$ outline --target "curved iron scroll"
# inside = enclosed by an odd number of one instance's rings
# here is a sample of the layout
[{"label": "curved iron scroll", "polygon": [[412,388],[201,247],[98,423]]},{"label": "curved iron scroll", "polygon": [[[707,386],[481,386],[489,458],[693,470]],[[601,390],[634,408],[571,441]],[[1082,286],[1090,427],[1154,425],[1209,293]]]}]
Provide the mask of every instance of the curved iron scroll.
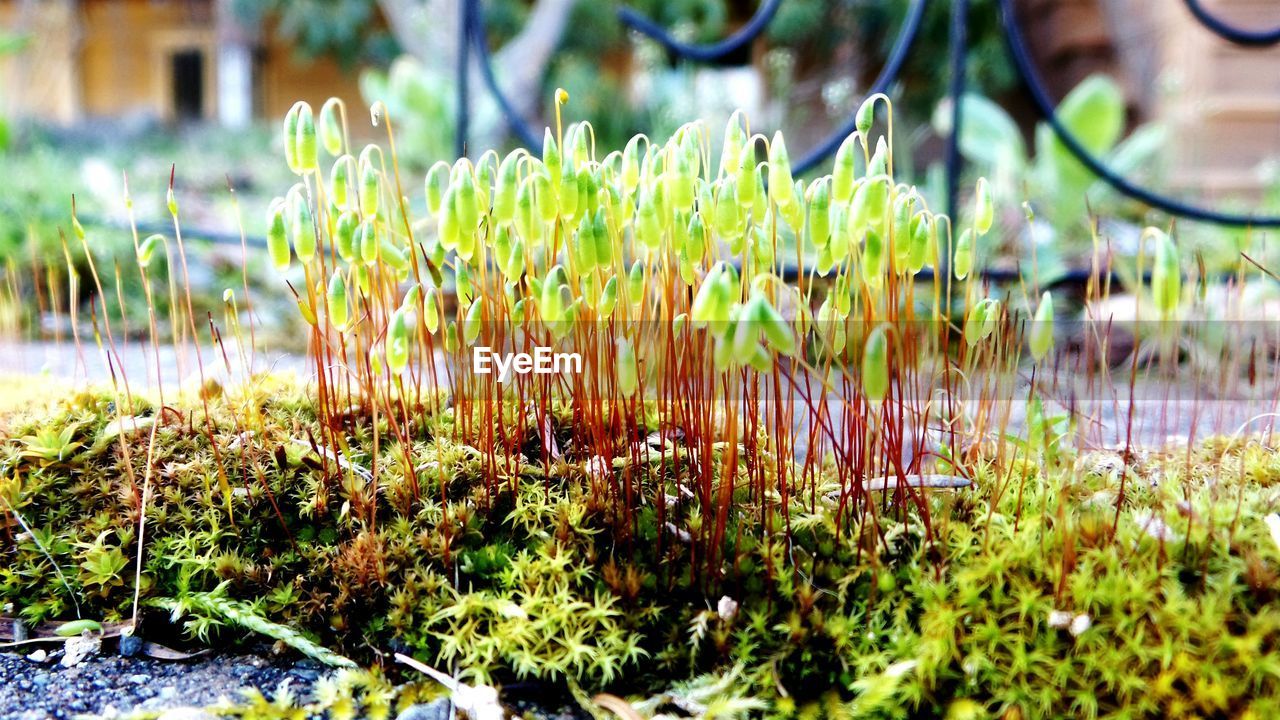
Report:
[{"label": "curved iron scroll", "polygon": [[1033,62],[1021,32],[1017,25],[1012,0],[999,0],[1001,17],[1011,56],[1038,109],[1065,147],[1087,168],[1120,193],[1177,217],[1235,227],[1280,227],[1280,217],[1218,212],[1168,197],[1138,185],[1111,170],[1090,152],[1065,126],[1056,114],[1053,102]]},{"label": "curved iron scroll", "polygon": [[[1012,0],[997,0],[1004,34],[1011,57],[1039,112],[1066,148],[1096,176],[1122,194],[1176,217],[1232,227],[1280,227],[1280,216],[1264,216],[1216,211],[1170,197],[1139,185],[1110,169],[1087,149],[1057,117],[1054,102],[1036,68],[1017,22]],[[782,0],[765,0],[748,23],[723,41],[704,45],[683,43],[645,16],[625,6],[618,13],[622,23],[658,42],[681,58],[702,62],[717,60],[759,37],[776,14]],[[961,105],[954,100],[964,93],[967,54],[966,33],[968,0],[952,0],[950,73],[951,81],[948,93],[953,99],[952,125],[947,142],[948,209],[954,216],[956,189],[963,162],[956,143],[962,130]],[[474,48],[485,84],[514,132],[527,147],[536,148],[541,138],[517,112],[498,86],[487,43],[480,0],[459,0],[463,8],[464,48]],[[898,76],[919,31],[928,0],[912,0],[886,62],[867,94],[885,92]],[[1254,31],[1231,25],[1207,11],[1199,0],[1184,0],[1185,5],[1201,25],[1224,39],[1243,46],[1259,47],[1280,44],[1280,29]],[[797,173],[808,171],[833,154],[856,124],[850,117],[803,155],[793,167]],[[465,143],[466,84],[459,82],[459,144]],[[460,63],[466,61],[466,50],[460,50]]]},{"label": "curved iron scroll", "polygon": [[1239,45],[1257,47],[1269,47],[1280,43],[1280,27],[1268,30],[1257,31],[1241,28],[1225,21],[1212,14],[1202,5],[1201,0],[1183,0],[1188,9],[1201,24],[1215,34],[1222,38]]},{"label": "curved iron scroll", "polygon": [[729,37],[716,43],[704,45],[685,43],[675,38],[663,28],[646,16],[625,5],[618,12],[619,20],[625,25],[656,41],[668,50],[684,58],[700,62],[713,62],[741,48],[751,42],[765,30],[781,5],[782,0],[767,0],[758,9],[749,22]]}]

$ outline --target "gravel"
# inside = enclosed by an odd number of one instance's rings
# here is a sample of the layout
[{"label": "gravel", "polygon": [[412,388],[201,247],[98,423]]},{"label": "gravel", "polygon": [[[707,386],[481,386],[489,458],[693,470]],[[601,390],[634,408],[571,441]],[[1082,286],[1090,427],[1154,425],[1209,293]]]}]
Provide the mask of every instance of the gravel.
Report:
[{"label": "gravel", "polygon": [[[85,715],[111,716],[132,711],[159,711],[208,706],[224,699],[237,699],[241,689],[256,688],[271,698],[284,681],[297,696],[307,696],[315,682],[325,669],[311,660],[287,658],[268,659],[265,655],[211,655],[184,662],[161,661],[145,658],[126,658],[113,654],[96,655],[71,668],[63,668],[58,661],[60,652],[49,652],[44,662],[36,662],[25,655],[0,652],[0,720],[39,720],[73,718]],[[172,712],[171,717],[191,716],[195,713]]]},{"label": "gravel", "polygon": [[[285,682],[296,700],[311,700],[313,686],[329,670],[311,659],[273,655],[267,645],[250,648],[255,654],[212,654],[185,661],[164,661],[141,657],[126,658],[114,653],[95,654],[70,669],[60,666],[62,651],[44,648],[28,655],[0,651],[0,720],[68,720],[90,716],[110,718],[137,711],[161,713],[160,720],[212,720],[198,709],[226,700],[237,700],[242,689],[255,688],[271,699]],[[516,684],[502,698],[518,716],[547,720],[584,720],[590,717],[564,699],[547,693],[547,687]],[[405,720],[434,720],[440,716],[441,701],[407,708]]]}]

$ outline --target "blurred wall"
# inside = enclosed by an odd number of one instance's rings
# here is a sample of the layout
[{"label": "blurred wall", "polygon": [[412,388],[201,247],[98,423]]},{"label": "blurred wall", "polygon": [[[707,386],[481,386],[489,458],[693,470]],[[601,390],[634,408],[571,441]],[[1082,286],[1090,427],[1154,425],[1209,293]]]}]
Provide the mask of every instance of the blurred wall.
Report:
[{"label": "blurred wall", "polygon": [[358,69],[343,69],[331,60],[304,61],[268,27],[251,33],[229,32],[217,25],[226,14],[215,12],[214,0],[0,0],[0,26],[31,38],[24,50],[0,61],[0,98],[8,114],[65,124],[96,118],[144,117],[165,120],[218,117],[219,89],[226,91],[227,83],[219,83],[220,42],[249,42],[250,82],[245,84],[254,117],[280,118],[296,100],[305,99],[317,106],[330,96],[342,97],[352,109],[363,107],[358,88]]}]

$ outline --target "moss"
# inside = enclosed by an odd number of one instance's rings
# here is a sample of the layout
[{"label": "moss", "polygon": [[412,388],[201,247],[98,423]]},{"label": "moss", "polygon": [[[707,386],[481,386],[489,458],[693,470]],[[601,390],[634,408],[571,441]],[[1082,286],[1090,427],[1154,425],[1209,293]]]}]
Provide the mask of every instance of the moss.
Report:
[{"label": "moss", "polygon": [[[591,458],[574,449],[571,410],[552,413],[563,455],[489,463],[479,451],[447,439],[455,411],[421,412],[408,451],[396,442],[372,448],[372,419],[353,408],[341,439],[325,433],[304,390],[271,378],[212,400],[208,425],[201,402],[176,402],[164,411],[142,400],[123,408],[107,393],[81,393],[43,409],[9,417],[1,452],[0,497],[32,532],[12,522],[0,527],[0,601],[33,623],[84,615],[114,622],[131,616],[141,490],[148,480],[148,436],[154,430],[141,595],[144,606],[182,606],[192,634],[229,641],[210,594],[360,662],[377,664],[381,651],[406,647],[423,660],[492,683],[528,677],[641,696],[669,691],[729,704],[763,702],[778,716],[836,717],[843,713],[889,717],[1271,717],[1280,711],[1280,611],[1275,604],[1280,552],[1261,519],[1278,504],[1276,449],[1260,439],[1211,441],[1191,449],[1123,461],[1092,455],[1049,463],[976,457],[963,468],[976,479],[972,490],[931,495],[918,511],[898,503],[876,520],[841,512],[838,498],[820,493],[762,512],[744,497],[715,550],[716,573],[704,573],[709,523],[693,501],[625,506],[610,499],[630,486],[640,497],[660,497],[689,466],[673,443],[664,457]],[[63,454],[32,453],[32,437],[66,437]],[[219,464],[232,492],[220,489]]]}]

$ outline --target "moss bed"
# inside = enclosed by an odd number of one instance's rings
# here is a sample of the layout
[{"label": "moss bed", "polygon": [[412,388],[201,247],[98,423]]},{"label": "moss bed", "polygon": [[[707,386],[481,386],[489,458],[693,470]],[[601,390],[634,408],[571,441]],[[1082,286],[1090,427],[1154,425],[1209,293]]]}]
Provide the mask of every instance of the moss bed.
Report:
[{"label": "moss bed", "polygon": [[[679,442],[649,443],[617,460],[575,457],[569,440],[563,455],[493,468],[475,449],[449,441],[454,411],[418,409],[412,469],[394,443],[378,447],[376,484],[371,482],[373,421],[353,407],[346,417],[345,473],[328,470],[309,393],[290,381],[262,377],[245,390],[121,407],[111,392],[82,392],[35,411],[10,413],[0,426],[0,605],[32,626],[81,617],[120,623],[133,615],[140,501],[154,426],[140,599],[147,629],[178,616],[192,640],[230,643],[250,629],[288,629],[373,671],[342,674],[322,711],[339,718],[357,712],[376,717],[414,699],[389,684],[404,675],[389,659],[395,650],[478,683],[545,682],[587,697],[600,691],[635,699],[640,716],[770,717],[1147,718],[1280,716],[1280,550],[1264,519],[1280,501],[1280,456],[1265,438],[1217,440],[1150,454],[1063,450],[1043,462],[974,453],[958,470],[974,479],[969,489],[929,492],[923,513],[885,498],[873,520],[841,513],[839,496],[816,491],[773,517],[740,511],[731,516],[716,573],[694,572],[700,518],[690,509],[662,520],[651,503],[624,515],[607,501],[609,483],[624,472],[652,496],[679,470]],[[288,714],[289,699],[222,711]],[[558,409],[554,433],[570,438],[572,411]],[[501,492],[486,492],[480,478],[502,474]]]}]

